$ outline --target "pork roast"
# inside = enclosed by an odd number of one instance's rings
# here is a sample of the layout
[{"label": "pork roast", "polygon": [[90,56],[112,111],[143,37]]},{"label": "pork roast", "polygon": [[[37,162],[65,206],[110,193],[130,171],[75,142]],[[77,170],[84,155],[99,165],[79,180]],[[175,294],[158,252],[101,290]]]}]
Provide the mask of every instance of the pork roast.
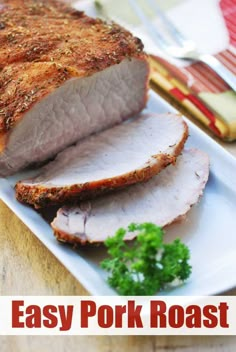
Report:
[{"label": "pork roast", "polygon": [[[158,175],[154,177],[146,183],[141,183],[127,188],[121,191],[101,197],[89,202],[81,202],[77,207],[64,207],[59,210],[55,219],[51,225],[58,240],[75,244],[80,243],[84,244],[88,242],[91,243],[102,242],[108,237],[114,235],[117,229],[121,227],[125,228],[132,222],[138,223],[151,222],[163,227],[182,217],[190,210],[191,206],[197,202],[202,193],[208,179],[209,171],[209,160],[206,154],[198,150],[186,150],[177,160],[176,165],[170,165]],[[132,234],[124,239],[130,240],[136,235]]]},{"label": "pork roast", "polygon": [[188,128],[182,118],[174,114],[166,114],[162,115],[150,114],[139,118],[128,123],[124,123],[89,137],[60,153],[57,158],[41,170],[39,175],[33,179],[19,182],[16,186],[16,194],[19,201],[33,204],[36,208],[81,199],[90,198],[103,192],[119,188],[139,182],[145,181],[160,171],[169,164],[174,162],[181,151],[188,135]]},{"label": "pork roast", "polygon": [[147,98],[147,87],[149,68],[141,41],[133,36],[119,25],[106,23],[98,19],[89,18],[82,12],[73,9],[62,3],[51,0],[2,0],[0,7],[0,176],[5,176],[13,173],[29,164],[44,161],[78,140],[91,134],[100,131],[120,122],[139,111],[145,106]]}]

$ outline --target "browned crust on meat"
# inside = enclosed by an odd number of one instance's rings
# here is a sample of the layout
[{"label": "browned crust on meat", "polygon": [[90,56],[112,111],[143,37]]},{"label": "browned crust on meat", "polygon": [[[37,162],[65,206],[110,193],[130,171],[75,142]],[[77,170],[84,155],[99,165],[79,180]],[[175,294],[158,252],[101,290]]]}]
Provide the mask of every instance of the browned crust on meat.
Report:
[{"label": "browned crust on meat", "polygon": [[54,235],[59,242],[61,242],[71,244],[75,246],[75,247],[79,245],[98,244],[104,243],[103,242],[93,241],[95,242],[90,242],[85,238],[84,240],[82,236],[78,236],[70,234],[67,233],[57,229],[54,225],[52,222],[51,226],[54,232]]},{"label": "browned crust on meat", "polygon": [[175,162],[176,157],[165,155],[156,156],[157,163],[149,164],[142,169],[136,170],[118,177],[103,180],[88,182],[84,184],[77,184],[66,187],[52,187],[24,185],[20,181],[16,185],[16,197],[18,201],[25,203],[32,204],[35,208],[39,208],[52,205],[67,203],[72,203],[78,200],[90,199],[112,190],[118,189],[122,187],[134,184],[138,182],[145,182],[160,171],[162,169],[171,163]]},{"label": "browned crust on meat", "polygon": [[118,25],[113,23],[106,23],[99,19],[93,19],[87,16],[83,12],[77,11],[62,3],[52,0],[3,0],[0,7],[0,144],[0,151],[4,149],[8,134],[15,125],[30,108],[69,79],[75,77],[86,77],[120,62],[126,58],[137,58],[141,60],[146,60],[146,56],[143,52],[143,46],[140,40]]},{"label": "browned crust on meat", "polygon": [[24,184],[24,180],[17,183],[15,187],[16,193],[16,198],[21,202],[30,204],[37,208],[66,203],[71,203],[80,200],[90,199],[107,192],[114,190],[140,182],[145,182],[160,172],[163,168],[176,161],[176,157],[181,153],[188,135],[188,129],[187,125],[183,120],[184,132],[181,140],[175,147],[174,155],[160,154],[153,156],[155,160],[151,159],[144,167],[125,174],[108,179],[90,182],[83,184],[76,184],[66,187],[48,187],[40,185],[30,185]]}]

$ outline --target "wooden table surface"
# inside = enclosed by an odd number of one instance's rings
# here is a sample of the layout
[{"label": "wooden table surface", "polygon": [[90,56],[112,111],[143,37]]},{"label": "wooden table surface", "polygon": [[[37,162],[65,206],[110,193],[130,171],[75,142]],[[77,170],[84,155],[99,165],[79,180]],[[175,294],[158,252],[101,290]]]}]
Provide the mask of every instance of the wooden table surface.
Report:
[{"label": "wooden table surface", "polygon": [[[0,201],[0,295],[87,295],[86,291],[58,261],[11,211],[7,207],[4,203]],[[158,351],[174,351],[178,352],[185,351],[225,351],[235,352],[236,348],[236,337],[144,337],[140,336],[134,337],[102,337],[0,337],[0,352],[42,352],[85,351],[87,352],[92,351],[113,352],[127,350],[131,352]],[[236,143],[230,144],[223,143],[223,146],[236,156]],[[236,289],[230,292],[236,295]]]}]

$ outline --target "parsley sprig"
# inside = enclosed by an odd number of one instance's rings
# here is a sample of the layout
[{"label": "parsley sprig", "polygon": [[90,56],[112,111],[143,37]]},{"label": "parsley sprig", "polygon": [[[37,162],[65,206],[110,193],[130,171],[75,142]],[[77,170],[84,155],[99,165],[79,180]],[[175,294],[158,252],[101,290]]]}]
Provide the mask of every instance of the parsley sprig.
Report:
[{"label": "parsley sprig", "polygon": [[[101,267],[109,272],[108,281],[109,285],[115,289],[122,295],[152,295],[164,288],[169,284],[176,280],[184,281],[191,275],[191,267],[188,262],[190,257],[190,253],[188,247],[179,240],[181,239],[175,239],[171,244],[163,244],[163,238],[164,232],[161,228],[151,223],[145,223],[141,224],[131,224],[127,230],[122,228],[117,231],[114,237],[109,237],[105,242],[110,257],[102,261]],[[132,233],[137,232],[137,237],[132,243],[128,243],[123,240],[127,232]]]}]

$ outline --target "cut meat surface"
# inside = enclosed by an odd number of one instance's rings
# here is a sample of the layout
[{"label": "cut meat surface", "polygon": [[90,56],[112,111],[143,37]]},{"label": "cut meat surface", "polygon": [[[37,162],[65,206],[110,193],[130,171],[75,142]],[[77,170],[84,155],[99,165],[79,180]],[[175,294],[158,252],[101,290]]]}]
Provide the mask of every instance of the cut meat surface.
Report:
[{"label": "cut meat surface", "polygon": [[[207,155],[199,150],[194,149],[185,151],[177,160],[176,165],[170,165],[158,175],[154,177],[146,183],[135,185],[119,192],[113,193],[89,202],[81,202],[77,207],[64,207],[59,210],[56,217],[52,223],[52,227],[58,240],[75,244],[95,243],[104,242],[109,236],[113,236],[118,228],[122,227],[126,228],[132,222],[138,223],[151,222],[163,227],[183,217],[198,200],[202,194],[209,176],[209,160]],[[124,239],[131,240],[136,235],[132,234]]]},{"label": "cut meat surface", "polygon": [[36,178],[29,180],[18,182],[16,186],[16,194],[19,201],[32,204],[36,207],[40,207],[91,198],[98,194],[147,180],[159,172],[168,165],[174,162],[182,150],[188,135],[188,129],[186,124],[180,116],[173,114],[158,115],[154,114],[149,114],[112,128],[93,136],[89,137],[60,153],[54,161],[45,166]]},{"label": "cut meat surface", "polygon": [[149,68],[141,41],[117,24],[109,24],[97,19],[90,18],[82,12],[73,9],[62,3],[51,0],[2,0],[0,8],[1,21],[0,38],[0,176],[7,176],[30,164],[44,161],[54,156],[66,147],[89,135],[105,129],[123,121],[132,115],[142,110],[146,103]]}]

